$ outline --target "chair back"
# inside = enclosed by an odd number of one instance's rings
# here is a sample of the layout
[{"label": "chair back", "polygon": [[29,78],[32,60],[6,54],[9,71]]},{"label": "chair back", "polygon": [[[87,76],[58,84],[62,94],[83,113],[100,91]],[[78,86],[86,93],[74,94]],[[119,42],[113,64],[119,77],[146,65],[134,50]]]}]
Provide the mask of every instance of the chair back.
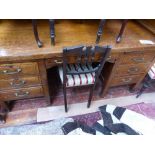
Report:
[{"label": "chair back", "polygon": [[[95,80],[99,76],[110,53],[112,47],[108,45],[109,46],[85,46],[81,45],[81,46],[68,47],[63,49],[63,74],[64,84],[66,81],[66,76],[69,75],[75,75],[91,73],[95,72]],[[74,56],[74,64],[70,59],[71,55]],[[96,62],[97,60],[97,64]]]}]

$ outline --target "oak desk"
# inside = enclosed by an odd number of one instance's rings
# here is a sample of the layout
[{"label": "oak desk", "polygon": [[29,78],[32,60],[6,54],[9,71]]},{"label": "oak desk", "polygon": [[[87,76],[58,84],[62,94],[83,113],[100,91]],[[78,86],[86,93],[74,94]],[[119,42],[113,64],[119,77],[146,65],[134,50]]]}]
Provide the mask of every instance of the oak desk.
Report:
[{"label": "oak desk", "polygon": [[[55,26],[56,36],[56,46],[51,46],[49,34],[49,28],[48,21],[44,20],[38,21],[38,29],[40,38],[45,45],[41,48],[37,47],[32,29],[31,20],[0,20],[0,94],[0,101],[6,101],[33,97],[44,96],[50,105],[50,98],[48,88],[47,69],[62,64],[62,48],[65,46],[72,46],[82,44],[86,45],[95,43],[99,20],[86,20],[82,23],[78,22],[78,20],[58,20]],[[155,36],[135,22],[129,21],[123,36],[121,43],[117,44],[115,43],[115,39],[119,31],[121,24],[120,20],[110,20],[105,24],[104,33],[99,44],[100,45],[112,45],[113,47],[111,55],[108,59],[103,73],[105,77],[103,97],[109,87],[127,84],[131,84],[136,89],[143,79],[154,60],[155,56],[155,45],[143,45],[138,42],[141,39],[151,40],[155,42]]]}]

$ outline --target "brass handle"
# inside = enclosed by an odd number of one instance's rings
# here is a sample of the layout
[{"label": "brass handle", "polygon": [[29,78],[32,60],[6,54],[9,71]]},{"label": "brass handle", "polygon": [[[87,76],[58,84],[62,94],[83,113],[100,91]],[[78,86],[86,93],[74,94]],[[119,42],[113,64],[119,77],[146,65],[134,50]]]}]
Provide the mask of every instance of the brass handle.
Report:
[{"label": "brass handle", "polygon": [[133,68],[129,68],[128,70],[129,74],[131,72],[137,72],[139,69],[135,67],[131,67]]},{"label": "brass handle", "polygon": [[131,59],[135,62],[144,62],[144,58],[133,58]]},{"label": "brass handle", "polygon": [[3,70],[2,73],[5,74],[16,74],[22,71],[22,69],[20,68],[16,69],[15,71]]},{"label": "brass handle", "polygon": [[107,61],[111,60],[112,57],[110,55],[107,59]]},{"label": "brass handle", "polygon": [[127,83],[131,81],[133,79],[131,78],[125,78],[127,79],[122,79],[123,82]]},{"label": "brass handle", "polygon": [[64,62],[61,60],[54,60],[54,62],[58,64],[62,64]]},{"label": "brass handle", "polygon": [[24,97],[29,95],[29,92],[27,90],[26,92],[20,93],[18,92],[13,94],[17,97]]},{"label": "brass handle", "polygon": [[19,86],[17,87],[22,86],[26,83],[24,80],[19,80],[19,83],[15,83],[15,81],[10,82],[10,85],[14,87]]}]

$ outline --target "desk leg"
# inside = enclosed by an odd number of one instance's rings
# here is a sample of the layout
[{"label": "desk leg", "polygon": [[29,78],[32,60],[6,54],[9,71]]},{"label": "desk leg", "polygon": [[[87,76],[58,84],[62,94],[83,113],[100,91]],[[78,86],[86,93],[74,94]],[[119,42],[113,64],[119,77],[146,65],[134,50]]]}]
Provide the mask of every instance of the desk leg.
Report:
[{"label": "desk leg", "polygon": [[43,46],[43,45],[39,38],[37,27],[37,22],[34,18],[32,21],[32,25],[35,38],[36,41],[39,48]]},{"label": "desk leg", "polygon": [[4,124],[6,120],[6,116],[9,111],[9,109],[5,102],[4,101],[0,101],[0,124]]},{"label": "desk leg", "polygon": [[51,104],[49,90],[48,83],[47,74],[45,62],[44,60],[40,60],[38,63],[39,68],[40,72],[41,79],[44,92],[44,95],[46,100],[49,106]]}]

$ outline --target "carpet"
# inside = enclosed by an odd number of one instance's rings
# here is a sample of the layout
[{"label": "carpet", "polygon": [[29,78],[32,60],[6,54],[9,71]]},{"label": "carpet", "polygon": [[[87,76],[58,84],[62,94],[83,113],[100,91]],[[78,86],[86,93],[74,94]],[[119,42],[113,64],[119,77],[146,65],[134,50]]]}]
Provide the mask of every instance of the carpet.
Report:
[{"label": "carpet", "polygon": [[[90,126],[96,122],[97,121],[101,119],[101,116],[99,112],[93,112],[95,113],[90,113],[82,115],[74,116],[70,118],[63,118],[47,122],[34,124],[28,125],[17,126],[13,127],[9,127],[0,129],[0,135],[62,135],[63,133],[60,127],[68,121],[72,121],[75,120],[86,124]],[[137,103],[139,104],[135,104],[128,106],[126,106],[126,108],[141,114],[147,117],[155,120],[155,104]]]}]

